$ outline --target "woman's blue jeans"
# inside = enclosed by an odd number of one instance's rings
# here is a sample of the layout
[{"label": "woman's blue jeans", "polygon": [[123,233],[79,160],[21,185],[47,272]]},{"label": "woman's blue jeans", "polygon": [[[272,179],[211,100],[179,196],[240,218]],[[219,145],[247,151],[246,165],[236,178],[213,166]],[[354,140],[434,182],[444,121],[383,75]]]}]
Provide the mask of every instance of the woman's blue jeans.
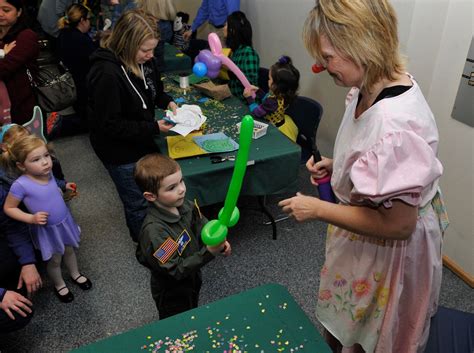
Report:
[{"label": "woman's blue jeans", "polygon": [[135,163],[129,163],[131,164],[115,165],[106,164],[105,166],[109,173],[116,187],[124,207],[126,223],[133,241],[137,242],[142,224],[146,215],[147,206],[147,202],[134,180],[134,175]]}]

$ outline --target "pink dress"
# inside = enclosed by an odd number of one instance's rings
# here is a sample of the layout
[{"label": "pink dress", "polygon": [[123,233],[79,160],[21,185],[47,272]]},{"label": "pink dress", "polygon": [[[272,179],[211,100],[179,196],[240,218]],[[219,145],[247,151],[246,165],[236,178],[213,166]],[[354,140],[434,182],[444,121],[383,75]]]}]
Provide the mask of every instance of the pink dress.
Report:
[{"label": "pink dress", "polygon": [[[332,186],[342,204],[391,207],[391,201],[397,199],[419,208],[419,215],[415,231],[408,240],[387,240],[362,236],[331,225],[328,228],[325,263],[322,269],[316,314],[324,327],[346,347],[359,343],[366,352],[395,353],[422,352],[428,336],[430,318],[436,311],[441,280],[442,266],[441,250],[442,236],[439,213],[432,203],[438,193],[438,180],[442,173],[442,166],[437,158],[438,134],[434,117],[416,82],[412,79],[413,87],[398,96],[381,100],[355,119],[358,89],[352,89],[348,96],[346,111],[338,133],[335,145]],[[352,352],[351,348],[345,348],[342,352]]]}]

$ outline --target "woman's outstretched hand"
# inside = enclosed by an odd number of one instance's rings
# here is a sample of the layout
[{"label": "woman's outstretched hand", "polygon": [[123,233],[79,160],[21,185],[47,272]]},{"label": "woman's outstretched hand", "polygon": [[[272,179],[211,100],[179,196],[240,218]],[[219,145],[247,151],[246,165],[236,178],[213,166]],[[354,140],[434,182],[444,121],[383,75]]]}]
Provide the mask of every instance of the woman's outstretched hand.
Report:
[{"label": "woman's outstretched hand", "polygon": [[319,204],[321,201],[317,198],[309,196],[304,195],[298,192],[295,196],[281,201],[277,204],[282,208],[282,210],[286,213],[293,217],[298,221],[305,221],[311,219],[317,219],[317,211]]}]

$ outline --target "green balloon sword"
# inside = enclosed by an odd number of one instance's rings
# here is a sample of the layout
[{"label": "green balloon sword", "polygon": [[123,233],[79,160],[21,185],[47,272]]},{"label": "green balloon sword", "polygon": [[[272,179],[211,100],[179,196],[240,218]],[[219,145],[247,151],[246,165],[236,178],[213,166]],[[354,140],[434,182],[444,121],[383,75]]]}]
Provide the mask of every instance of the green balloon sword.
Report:
[{"label": "green balloon sword", "polygon": [[202,228],[201,235],[204,244],[211,246],[215,246],[220,244],[225,241],[228,233],[228,228],[234,226],[238,221],[240,217],[240,213],[236,205],[241,189],[246,170],[254,125],[254,120],[250,115],[246,115],[242,120],[239,141],[239,149],[237,155],[233,173],[230,184],[223,207],[218,214],[218,219],[211,220]]}]

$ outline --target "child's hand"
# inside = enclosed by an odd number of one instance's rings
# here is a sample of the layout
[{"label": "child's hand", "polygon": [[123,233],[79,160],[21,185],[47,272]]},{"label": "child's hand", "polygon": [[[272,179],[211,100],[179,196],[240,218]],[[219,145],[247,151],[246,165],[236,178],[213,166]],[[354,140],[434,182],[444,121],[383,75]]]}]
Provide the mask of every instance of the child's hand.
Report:
[{"label": "child's hand", "polygon": [[63,192],[63,197],[64,201],[69,201],[75,197],[78,196],[77,187],[76,183],[70,182],[71,183],[66,183],[65,190],[64,194]]},{"label": "child's hand", "polygon": [[77,187],[76,183],[72,182],[70,182],[66,183],[66,187],[65,185],[66,190],[71,190],[75,192],[77,191]]},{"label": "child's hand", "polygon": [[225,241],[215,246],[209,246],[208,244],[207,248],[210,253],[215,256],[222,255],[224,251],[226,251],[225,247],[227,243],[229,242]]},{"label": "child's hand", "polygon": [[251,97],[249,96],[254,96],[258,90],[258,87],[252,85],[249,87],[245,87],[243,92],[243,96],[246,98]]},{"label": "child's hand", "polygon": [[223,249],[221,250],[221,254],[224,256],[230,256],[232,251],[230,243],[227,240],[226,242],[225,240]]},{"label": "child's hand", "polygon": [[47,221],[49,214],[46,212],[41,212],[38,212],[33,215],[32,216],[31,214],[32,218],[30,223],[33,224],[44,225],[48,222]]},{"label": "child's hand", "polygon": [[7,55],[16,45],[16,41],[13,41],[13,42],[6,44],[5,43],[4,50],[5,55]]},{"label": "child's hand", "polygon": [[185,41],[189,41],[191,38],[192,34],[192,30],[189,30],[183,33],[183,38]]}]

